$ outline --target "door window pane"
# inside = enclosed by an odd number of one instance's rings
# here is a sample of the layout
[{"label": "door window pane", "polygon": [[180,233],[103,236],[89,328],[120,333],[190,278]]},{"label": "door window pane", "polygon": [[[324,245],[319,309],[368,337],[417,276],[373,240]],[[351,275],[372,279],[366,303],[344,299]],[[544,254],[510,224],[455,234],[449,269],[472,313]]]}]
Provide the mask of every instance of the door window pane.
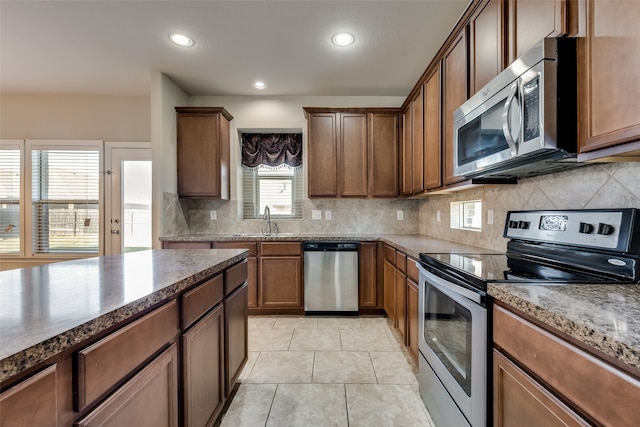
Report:
[{"label": "door window pane", "polygon": [[5,254],[20,254],[20,231],[21,227],[20,214],[20,184],[21,180],[20,161],[21,152],[19,148],[11,149],[4,148],[0,150],[0,253]]},{"label": "door window pane", "polygon": [[150,249],[152,245],[151,228],[151,196],[152,192],[151,183],[152,179],[151,170],[151,161],[123,161],[122,174],[123,180],[123,215],[121,231],[123,242],[123,248],[124,252],[132,252],[142,250]]}]

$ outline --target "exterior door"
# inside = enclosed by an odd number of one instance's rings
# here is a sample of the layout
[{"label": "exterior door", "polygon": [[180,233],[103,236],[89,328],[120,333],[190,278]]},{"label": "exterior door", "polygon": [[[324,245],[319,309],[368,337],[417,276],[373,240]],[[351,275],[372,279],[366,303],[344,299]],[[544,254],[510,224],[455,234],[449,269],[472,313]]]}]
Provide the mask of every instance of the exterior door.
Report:
[{"label": "exterior door", "polygon": [[148,249],[152,248],[151,216],[152,174],[150,145],[146,143],[117,144],[107,142],[106,146],[105,167],[106,175],[105,202],[105,255],[109,255]]}]

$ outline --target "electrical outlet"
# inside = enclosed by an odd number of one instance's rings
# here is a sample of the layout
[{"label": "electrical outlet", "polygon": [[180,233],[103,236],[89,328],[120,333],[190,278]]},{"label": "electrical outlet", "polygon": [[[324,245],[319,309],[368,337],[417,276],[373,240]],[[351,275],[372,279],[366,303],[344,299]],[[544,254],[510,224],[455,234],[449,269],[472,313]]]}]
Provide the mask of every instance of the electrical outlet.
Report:
[{"label": "electrical outlet", "polygon": [[440,222],[441,220],[441,211],[439,210],[437,210],[436,216],[437,222]]},{"label": "electrical outlet", "polygon": [[493,209],[488,209],[487,212],[487,223],[488,225],[492,225],[494,222],[494,213]]},{"label": "electrical outlet", "polygon": [[322,211],[320,210],[312,210],[312,220],[321,220],[322,218]]},{"label": "electrical outlet", "polygon": [[404,219],[404,214],[402,210],[397,210],[397,220],[400,221]]},{"label": "electrical outlet", "polygon": [[325,216],[325,220],[331,220],[332,218],[332,214],[331,210],[325,210],[324,214]]},{"label": "electrical outlet", "polygon": [[210,220],[217,220],[217,211],[215,210],[210,210]]}]

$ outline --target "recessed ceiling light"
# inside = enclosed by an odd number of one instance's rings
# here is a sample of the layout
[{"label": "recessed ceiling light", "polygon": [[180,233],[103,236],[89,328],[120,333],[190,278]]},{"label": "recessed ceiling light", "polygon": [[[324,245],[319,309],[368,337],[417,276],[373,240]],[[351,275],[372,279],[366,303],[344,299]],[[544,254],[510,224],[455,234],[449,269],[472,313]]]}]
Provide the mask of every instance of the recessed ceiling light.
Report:
[{"label": "recessed ceiling light", "polygon": [[253,84],[253,85],[256,89],[263,90],[267,88],[268,87],[264,82],[258,81]]},{"label": "recessed ceiling light", "polygon": [[344,32],[342,33],[338,33],[333,36],[332,39],[333,44],[337,46],[342,47],[348,46],[354,43],[355,39],[353,35],[349,33]]},{"label": "recessed ceiling light", "polygon": [[185,35],[176,33],[173,33],[169,35],[169,39],[174,43],[182,47],[192,47],[194,44],[194,40],[189,37]]}]

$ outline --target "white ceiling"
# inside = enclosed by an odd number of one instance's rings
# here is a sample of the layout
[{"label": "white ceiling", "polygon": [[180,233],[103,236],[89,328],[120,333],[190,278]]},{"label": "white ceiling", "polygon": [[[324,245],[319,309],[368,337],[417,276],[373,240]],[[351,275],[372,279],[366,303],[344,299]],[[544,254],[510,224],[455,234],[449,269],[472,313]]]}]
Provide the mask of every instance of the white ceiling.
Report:
[{"label": "white ceiling", "polygon": [[[184,1],[120,1],[112,0],[90,1],[0,1],[0,92],[11,94],[94,94],[149,95],[152,71],[162,71],[191,95],[407,96],[468,4],[470,0],[355,1],[306,0],[302,1]],[[346,48],[337,48],[330,43],[331,36],[338,31],[349,31],[357,37],[355,44]],[[194,38],[196,43],[192,49],[179,48],[168,42],[170,32],[182,32]],[[251,86],[255,80],[263,80],[269,85],[266,91],[258,91]]]}]

